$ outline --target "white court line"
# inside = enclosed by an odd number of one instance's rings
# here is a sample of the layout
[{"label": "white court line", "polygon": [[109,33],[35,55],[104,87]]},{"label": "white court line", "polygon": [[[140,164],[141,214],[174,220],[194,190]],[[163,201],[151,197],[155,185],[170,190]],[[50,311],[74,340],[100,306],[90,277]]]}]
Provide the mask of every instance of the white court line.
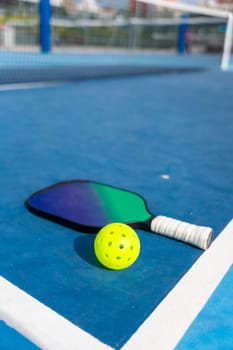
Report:
[{"label": "white court line", "polygon": [[53,82],[36,82],[34,83],[24,83],[6,84],[0,84],[0,92],[5,91],[23,90],[28,90],[32,89],[48,87],[57,85],[57,83]]},{"label": "white court line", "polygon": [[104,344],[97,339],[73,324],[23,291],[12,284],[1,276],[0,279],[0,319],[4,320],[9,325],[30,340],[40,348],[44,350],[113,350],[110,346]]},{"label": "white court line", "polygon": [[[218,285],[233,262],[233,219],[215,240],[207,251],[205,251],[192,267],[139,328],[136,332],[122,348],[122,350],[173,350],[177,344]],[[4,320],[7,324],[15,329],[42,349],[47,350],[114,350],[110,346],[106,345],[35,299],[2,277],[0,277],[0,319]]]},{"label": "white court line", "polygon": [[158,306],[136,332],[122,348],[122,350],[173,350],[178,343],[195,318],[204,306],[222,279],[233,263],[233,219],[215,240],[207,251],[202,255],[162,302]]}]

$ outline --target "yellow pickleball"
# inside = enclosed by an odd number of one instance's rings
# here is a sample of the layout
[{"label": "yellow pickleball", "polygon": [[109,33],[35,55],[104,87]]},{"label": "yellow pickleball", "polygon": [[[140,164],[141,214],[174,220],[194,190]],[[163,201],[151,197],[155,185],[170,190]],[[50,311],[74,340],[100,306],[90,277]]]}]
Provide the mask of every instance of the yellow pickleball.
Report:
[{"label": "yellow pickleball", "polygon": [[98,233],[95,239],[94,244],[94,250],[97,258],[101,264],[110,269],[117,270],[128,268],[130,266],[136,261],[139,255],[140,251],[140,241],[138,236],[134,230],[129,226],[125,224],[119,223],[112,223],[103,227]]}]

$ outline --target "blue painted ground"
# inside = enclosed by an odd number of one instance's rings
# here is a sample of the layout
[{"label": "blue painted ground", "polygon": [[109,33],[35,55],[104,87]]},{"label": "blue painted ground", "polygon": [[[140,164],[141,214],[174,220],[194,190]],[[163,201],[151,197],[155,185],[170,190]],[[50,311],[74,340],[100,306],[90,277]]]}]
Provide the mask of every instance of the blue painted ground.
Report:
[{"label": "blue painted ground", "polygon": [[39,348],[37,347],[25,338],[20,334],[10,327],[7,326],[4,322],[0,321],[0,349],[3,350],[35,350]]},{"label": "blue painted ground", "polygon": [[[191,266],[202,253],[199,249],[149,233],[138,231],[141,241],[142,251],[139,259],[130,269],[116,272],[103,269],[96,262],[92,247],[94,236],[76,232],[32,215],[24,208],[24,200],[33,192],[58,181],[78,178],[91,179],[130,189],[144,195],[148,200],[151,211],[182,219],[195,223],[213,226],[216,236],[232,217],[232,186],[233,166],[232,161],[233,103],[232,74],[222,73],[217,70],[195,73],[85,81],[78,84],[67,84],[49,88],[20,91],[1,91],[0,96],[0,121],[1,195],[0,199],[1,219],[0,223],[1,239],[0,253],[1,257],[0,274],[99,339],[118,349],[130,336]],[[162,178],[164,174],[169,175],[169,181]]]},{"label": "blue painted ground", "polygon": [[232,320],[233,310],[232,288],[233,282],[233,269],[232,266],[221,283],[217,288],[204,308],[197,317],[175,350],[184,350],[188,349],[201,350],[211,350],[215,349],[222,350],[231,350],[233,347],[233,318]]}]

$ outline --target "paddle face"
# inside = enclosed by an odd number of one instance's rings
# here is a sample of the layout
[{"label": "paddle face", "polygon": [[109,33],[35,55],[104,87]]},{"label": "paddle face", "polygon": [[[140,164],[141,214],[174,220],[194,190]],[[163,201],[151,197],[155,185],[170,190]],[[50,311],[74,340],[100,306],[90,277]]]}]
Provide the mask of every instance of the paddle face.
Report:
[{"label": "paddle face", "polygon": [[44,189],[30,196],[26,203],[27,207],[33,212],[39,215],[81,231],[86,232],[90,232],[97,233],[99,229],[108,224],[114,222],[124,223],[136,228],[149,229],[147,222],[152,216],[147,207],[145,200],[138,194],[118,188],[99,183],[86,180],[75,180],[73,181],[63,182]]}]

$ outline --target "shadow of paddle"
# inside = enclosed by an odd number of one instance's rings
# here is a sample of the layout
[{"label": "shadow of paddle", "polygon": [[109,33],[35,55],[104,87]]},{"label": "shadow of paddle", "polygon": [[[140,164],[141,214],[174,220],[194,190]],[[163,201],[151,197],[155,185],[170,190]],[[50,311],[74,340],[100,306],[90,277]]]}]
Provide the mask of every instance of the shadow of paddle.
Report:
[{"label": "shadow of paddle", "polygon": [[96,235],[81,235],[74,240],[74,249],[79,256],[85,261],[89,264],[99,268],[105,269],[103,265],[100,264],[95,255],[94,250],[94,242]]}]

